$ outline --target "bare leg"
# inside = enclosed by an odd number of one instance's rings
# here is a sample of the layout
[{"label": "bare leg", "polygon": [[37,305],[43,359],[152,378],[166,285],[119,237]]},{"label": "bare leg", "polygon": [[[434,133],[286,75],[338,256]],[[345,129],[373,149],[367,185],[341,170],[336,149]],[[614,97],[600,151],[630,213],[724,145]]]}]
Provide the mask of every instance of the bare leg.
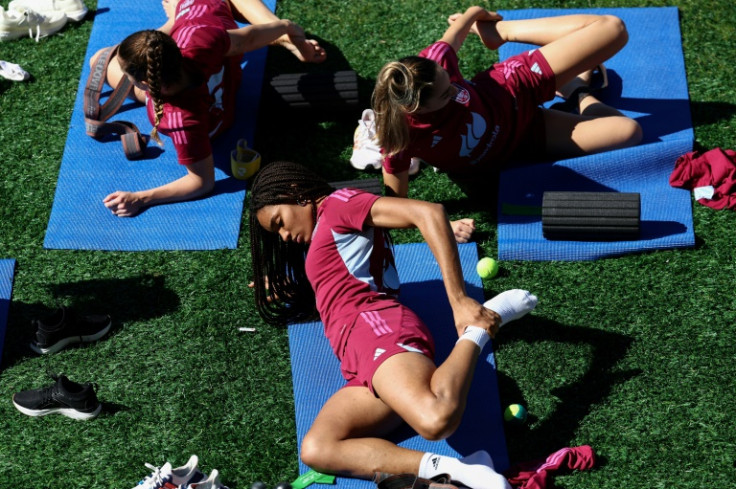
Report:
[{"label": "bare leg", "polygon": [[555,157],[570,157],[601,152],[621,148],[633,146],[639,143],[642,138],[641,128],[636,121],[622,115],[615,109],[600,102],[592,94],[580,101],[581,115],[552,110],[543,109],[545,121],[546,141],[546,154]]},{"label": "bare leg", "polygon": [[[628,35],[624,23],[617,17],[606,15],[594,15],[578,14],[546,18],[489,22],[476,22],[471,29],[489,49],[496,49],[506,42],[518,42],[538,45],[556,75],[556,86],[560,88],[581,73],[605,61],[618,52],[628,42]],[[448,19],[449,23],[453,23],[459,14],[453,14]]]},{"label": "bare leg", "polygon": [[473,372],[480,350],[477,345],[469,341],[460,341],[443,364],[438,368],[426,356],[416,353],[403,353],[395,355],[384,362],[374,375],[373,384],[381,399],[376,398],[365,388],[345,388],[338,392],[325,404],[302,444],[302,458],[305,464],[318,470],[361,478],[372,478],[375,472],[402,473],[417,473],[423,453],[399,447],[382,438],[399,426],[403,419],[423,437],[432,440],[442,439],[450,435],[458,426],[464,410]]},{"label": "bare leg", "polygon": [[[232,6],[237,20],[238,16],[252,24],[261,24],[273,22],[279,20],[277,16],[267,8],[261,0],[229,0]],[[316,40],[310,39],[306,39],[296,45],[291,42],[288,36],[284,35],[273,43],[275,45],[280,45],[288,50],[301,61],[306,62],[318,63],[323,62],[326,58],[326,53]]]}]

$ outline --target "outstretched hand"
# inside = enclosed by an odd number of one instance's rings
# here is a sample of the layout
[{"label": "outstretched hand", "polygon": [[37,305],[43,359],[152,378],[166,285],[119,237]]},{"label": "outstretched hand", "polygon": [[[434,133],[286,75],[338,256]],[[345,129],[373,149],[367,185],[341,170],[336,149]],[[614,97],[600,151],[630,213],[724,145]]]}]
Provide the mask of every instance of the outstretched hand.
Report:
[{"label": "outstretched hand", "polygon": [[104,198],[103,203],[113,214],[119,217],[132,217],[141,211],[144,206],[142,200],[138,197],[136,193],[123,191],[115,191]]},{"label": "outstretched hand", "polygon": [[501,324],[501,316],[495,312],[485,307],[473,299],[467,296],[453,306],[453,313],[458,336],[459,338],[464,332],[466,327],[470,325],[479,327],[485,329],[491,338],[495,338]]}]

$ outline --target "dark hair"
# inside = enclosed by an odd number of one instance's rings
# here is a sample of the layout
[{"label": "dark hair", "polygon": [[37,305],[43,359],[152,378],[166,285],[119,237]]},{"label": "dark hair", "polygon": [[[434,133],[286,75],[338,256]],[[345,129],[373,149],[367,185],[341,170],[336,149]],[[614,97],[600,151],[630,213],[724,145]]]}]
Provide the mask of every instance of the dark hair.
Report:
[{"label": "dark hair", "polygon": [[379,144],[388,155],[395,154],[407,148],[409,144],[409,127],[406,115],[413,113],[424,105],[433,93],[438,65],[433,61],[426,58],[415,56],[410,56],[386,64],[377,75],[375,87],[372,96],[372,107],[375,113],[377,137]]},{"label": "dark hair", "polygon": [[314,292],[306,276],[305,267],[306,245],[290,241],[285,243],[278,234],[263,229],[257,219],[257,212],[268,205],[292,204],[311,204],[316,223],[316,200],[331,193],[335,190],[322,178],[304,166],[296,163],[277,161],[264,166],[257,175],[249,192],[249,204],[250,242],[256,306],[259,313],[266,322],[272,324],[282,324],[312,319],[316,318],[316,305]]},{"label": "dark hair", "polygon": [[178,82],[182,73],[183,57],[176,43],[169,35],[157,30],[142,30],[134,33],[125,38],[120,44],[118,50],[118,57],[122,70],[139,82],[146,82],[149,87],[149,94],[154,104],[155,121],[151,136],[157,143],[161,144],[157,129],[163,114],[163,102],[161,92],[162,85],[172,85]]}]

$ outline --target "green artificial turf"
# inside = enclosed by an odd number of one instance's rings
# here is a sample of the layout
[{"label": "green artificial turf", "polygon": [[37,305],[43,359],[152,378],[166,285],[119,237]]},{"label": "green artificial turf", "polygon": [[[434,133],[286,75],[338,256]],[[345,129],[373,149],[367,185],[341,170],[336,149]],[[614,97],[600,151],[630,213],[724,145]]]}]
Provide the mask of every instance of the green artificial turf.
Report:
[{"label": "green artificial turf", "polygon": [[[17,267],[0,374],[0,488],[130,488],[149,471],[142,464],[184,463],[195,452],[204,470],[220,469],[223,481],[234,489],[249,488],[252,481],[293,480],[299,474],[286,329],[267,326],[258,319],[247,284],[250,278],[247,219],[243,220],[238,249],[207,252],[156,252],[134,253],[46,250],[42,246],[93,15],[38,43],[28,38],[0,44],[0,59],[18,63],[34,76],[28,83],[0,82],[0,258],[16,258]],[[557,477],[557,485],[572,489],[733,487],[736,476],[736,430],[733,379],[736,375],[735,214],[694,205],[696,248],[639,254],[591,262],[502,262],[499,276],[484,283],[487,296],[509,288],[527,288],[541,297],[536,312],[502,331],[495,344],[502,403],[522,402],[531,414],[528,425],[506,432],[511,461],[527,460],[564,446],[591,444],[601,457],[596,470]],[[279,0],[278,13],[303,25],[327,47],[329,60],[322,66],[302,66],[276,47],[270,51],[267,73],[351,69],[359,74],[362,100],[366,108],[375,74],[387,60],[416,52],[443,34],[446,16],[472,4],[466,1]],[[484,4],[487,8],[624,7],[679,5],[697,149],[736,148],[736,12],[731,1],[564,1],[542,0]],[[353,170],[348,163],[353,131],[360,111],[328,120],[286,119],[262,111],[256,146],[267,160],[290,159],[309,164],[332,180],[372,177]],[[96,382],[106,411],[94,421],[80,422],[56,415],[43,418],[25,417],[11,403],[12,393],[48,384],[47,372],[66,373],[72,380]],[[102,341],[42,357],[26,347],[32,335],[31,319],[45,315],[61,304],[113,315],[113,331]],[[496,255],[496,226],[492,213],[468,200],[443,176],[426,169],[412,183],[411,196],[442,201],[453,217],[475,217],[480,255]],[[470,38],[461,54],[466,74],[485,66],[496,57]],[[416,232],[397,233],[397,243],[421,239]]]}]

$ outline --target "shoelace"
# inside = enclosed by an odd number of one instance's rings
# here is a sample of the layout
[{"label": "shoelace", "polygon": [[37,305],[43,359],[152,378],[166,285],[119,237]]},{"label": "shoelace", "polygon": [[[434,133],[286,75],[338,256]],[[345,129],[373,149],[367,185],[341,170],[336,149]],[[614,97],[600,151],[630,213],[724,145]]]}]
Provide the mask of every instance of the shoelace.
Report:
[{"label": "shoelace", "polygon": [[[27,9],[23,11],[23,17],[19,17],[18,24],[21,27],[26,21],[28,27],[29,37],[33,39],[37,42],[39,42],[40,36],[40,28],[41,24],[47,20],[46,17],[34,11]],[[32,26],[35,22],[36,34],[34,39],[33,32],[33,28]]]},{"label": "shoelace", "polygon": [[167,482],[165,478],[161,476],[161,468],[151,465],[153,464],[145,463],[144,465],[153,472],[149,476],[145,477],[139,484],[139,486],[145,486],[153,488],[160,487]]}]

